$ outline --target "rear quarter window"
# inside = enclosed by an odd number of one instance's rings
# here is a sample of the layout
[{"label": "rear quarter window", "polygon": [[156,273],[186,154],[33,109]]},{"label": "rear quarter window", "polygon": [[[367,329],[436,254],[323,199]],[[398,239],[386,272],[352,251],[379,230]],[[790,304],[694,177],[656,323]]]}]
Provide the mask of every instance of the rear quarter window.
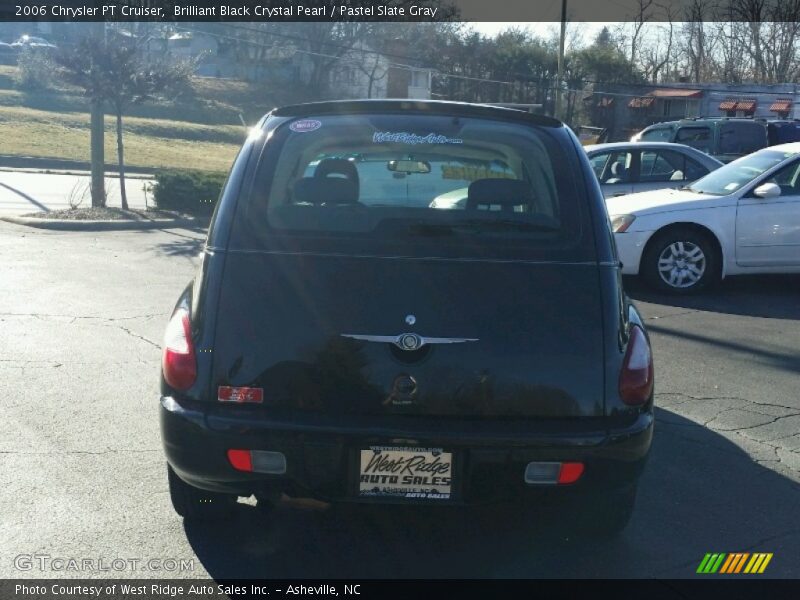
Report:
[{"label": "rear quarter window", "polygon": [[765,127],[757,123],[726,123],[720,126],[720,154],[746,155],[764,147],[767,145],[767,136]]},{"label": "rear quarter window", "polygon": [[654,128],[643,131],[640,137],[640,141],[646,141],[671,142],[672,140],[673,132],[671,128],[666,128],[662,127],[660,128]]},{"label": "rear quarter window", "polygon": [[675,142],[687,145],[695,148],[703,152],[711,153],[713,149],[712,147],[713,141],[712,130],[708,127],[700,127],[692,126],[690,127],[682,127],[678,129],[675,138]]}]

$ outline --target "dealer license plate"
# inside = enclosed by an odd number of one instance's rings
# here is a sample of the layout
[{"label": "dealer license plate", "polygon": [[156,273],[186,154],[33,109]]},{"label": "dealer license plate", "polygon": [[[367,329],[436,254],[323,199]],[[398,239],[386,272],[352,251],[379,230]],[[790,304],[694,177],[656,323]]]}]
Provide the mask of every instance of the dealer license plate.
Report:
[{"label": "dealer license plate", "polygon": [[452,453],[436,448],[374,446],[360,451],[359,494],[363,497],[387,497],[413,499],[429,499],[446,500],[451,498],[452,474]]}]

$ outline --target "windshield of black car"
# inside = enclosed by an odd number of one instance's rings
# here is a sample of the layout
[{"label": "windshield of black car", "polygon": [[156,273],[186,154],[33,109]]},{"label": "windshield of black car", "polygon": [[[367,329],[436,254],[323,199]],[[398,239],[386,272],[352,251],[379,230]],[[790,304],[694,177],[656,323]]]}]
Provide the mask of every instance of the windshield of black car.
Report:
[{"label": "windshield of black car", "polygon": [[412,114],[392,115],[359,114],[299,118],[278,127],[269,143],[273,162],[265,202],[250,207],[251,216],[258,220],[265,218],[271,229],[304,232],[433,235],[451,234],[560,236],[575,231],[575,217],[566,216],[562,206],[564,197],[575,199],[574,185],[559,143],[536,128],[517,123],[482,119]]},{"label": "windshield of black car", "polygon": [[794,154],[773,150],[762,150],[729,163],[712,172],[697,181],[686,189],[697,193],[721,196],[731,194],[745,186],[768,170],[782,162]]}]

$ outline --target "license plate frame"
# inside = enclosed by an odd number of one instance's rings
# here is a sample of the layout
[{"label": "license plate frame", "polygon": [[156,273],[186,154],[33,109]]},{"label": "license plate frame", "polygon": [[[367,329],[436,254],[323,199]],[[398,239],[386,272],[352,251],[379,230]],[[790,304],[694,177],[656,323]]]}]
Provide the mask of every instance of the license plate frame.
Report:
[{"label": "license plate frame", "polygon": [[[379,444],[357,447],[353,453],[353,488],[355,496],[361,501],[390,502],[427,502],[436,503],[453,501],[457,496],[459,478],[456,471],[456,453],[445,448],[407,445]],[[391,461],[395,462],[396,473],[391,471]],[[372,477],[367,481],[362,481],[364,475]],[[411,477],[410,483],[405,481],[406,477]],[[400,459],[406,460],[397,467]],[[417,459],[409,465],[410,459]],[[379,468],[382,459],[384,464]],[[391,477],[397,477],[396,481]]]}]

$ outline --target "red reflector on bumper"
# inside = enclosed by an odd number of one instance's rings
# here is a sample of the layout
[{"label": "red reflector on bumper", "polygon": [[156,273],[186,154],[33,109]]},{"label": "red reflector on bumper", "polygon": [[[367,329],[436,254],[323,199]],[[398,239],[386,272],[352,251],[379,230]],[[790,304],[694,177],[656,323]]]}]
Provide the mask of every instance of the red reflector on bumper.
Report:
[{"label": "red reflector on bumper", "polygon": [[219,386],[218,391],[218,401],[223,402],[246,403],[263,403],[263,388]]},{"label": "red reflector on bumper", "polygon": [[558,478],[558,484],[568,484],[576,482],[581,476],[584,471],[584,467],[583,463],[571,462],[565,462],[567,463],[562,463]]},{"label": "red reflector on bumper", "polygon": [[249,450],[229,449],[227,453],[229,461],[234,468],[241,471],[251,472],[253,471],[251,455]]}]

